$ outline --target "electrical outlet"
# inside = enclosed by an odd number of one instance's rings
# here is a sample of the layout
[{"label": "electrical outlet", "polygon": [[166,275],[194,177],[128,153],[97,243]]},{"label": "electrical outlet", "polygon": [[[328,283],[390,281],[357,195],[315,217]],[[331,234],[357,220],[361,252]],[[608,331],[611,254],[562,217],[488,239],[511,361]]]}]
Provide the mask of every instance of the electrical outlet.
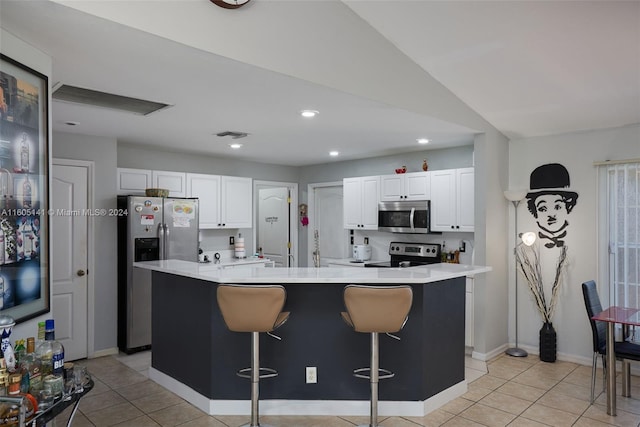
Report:
[{"label": "electrical outlet", "polygon": [[317,368],[315,367],[306,367],[306,383],[309,384],[313,384],[317,383]]},{"label": "electrical outlet", "polygon": [[369,244],[369,239],[368,237],[364,237],[364,242],[365,246],[367,244]]},{"label": "electrical outlet", "polygon": [[234,236],[230,236],[229,239],[229,245],[233,245],[235,244],[235,240]]},{"label": "electrical outlet", "polygon": [[353,245],[354,243],[354,238],[352,235],[350,238],[350,244]]}]

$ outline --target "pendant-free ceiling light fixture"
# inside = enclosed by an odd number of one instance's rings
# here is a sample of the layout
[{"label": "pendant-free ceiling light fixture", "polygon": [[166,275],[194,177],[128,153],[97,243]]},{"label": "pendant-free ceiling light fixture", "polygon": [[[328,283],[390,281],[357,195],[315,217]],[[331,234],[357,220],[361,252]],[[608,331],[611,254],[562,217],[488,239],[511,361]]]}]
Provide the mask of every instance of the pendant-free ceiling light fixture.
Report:
[{"label": "pendant-free ceiling light fixture", "polygon": [[316,110],[302,110],[300,113],[302,117],[308,118],[312,118],[319,114],[320,113]]},{"label": "pendant-free ceiling light fixture", "polygon": [[[515,292],[515,347],[508,348],[505,352],[508,355],[515,357],[524,357],[528,356],[527,351],[518,347],[518,273],[516,268],[515,271],[515,280],[514,284]],[[526,196],[526,190],[509,190],[504,191],[504,195],[507,200],[511,201],[514,207],[514,218],[515,216],[514,235],[515,243],[513,251],[514,259],[515,261],[516,249],[518,242],[517,209],[518,205]],[[535,234],[534,239],[535,241]]]}]

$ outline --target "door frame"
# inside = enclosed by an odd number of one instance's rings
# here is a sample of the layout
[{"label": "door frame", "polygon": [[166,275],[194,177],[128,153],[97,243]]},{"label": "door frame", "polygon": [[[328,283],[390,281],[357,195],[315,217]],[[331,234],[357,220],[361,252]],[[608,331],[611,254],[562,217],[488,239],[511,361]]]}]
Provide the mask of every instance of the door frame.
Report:
[{"label": "door frame", "polygon": [[[310,224],[315,224],[314,211],[315,213],[315,189],[325,187],[334,187],[338,186],[343,187],[343,181],[334,181],[332,182],[312,183],[307,185],[308,203],[308,215]],[[314,242],[314,233],[312,227],[308,227],[307,234],[307,266],[313,266],[313,253],[314,245],[311,243]],[[349,236],[347,230],[345,230],[345,236]]]},{"label": "door frame", "polygon": [[[90,215],[87,219],[87,312],[87,358],[94,356],[95,350],[94,336],[95,316],[95,285],[94,276],[95,272],[94,247],[94,217]],[[52,158],[52,166],[51,179],[53,179],[53,165],[65,166],[82,167],[87,168],[87,208],[92,211],[94,207],[95,191],[95,162],[93,161],[58,158]],[[52,242],[50,242],[49,246],[50,254]]]},{"label": "door frame", "polygon": [[294,263],[289,267],[295,267],[299,265],[298,252],[298,229],[297,225],[298,221],[298,184],[290,182],[269,181],[261,180],[254,180],[253,183],[253,244],[253,253],[258,252],[257,239],[257,222],[258,218],[259,188],[275,188],[286,187],[290,189],[290,193],[291,201],[289,205],[289,232],[291,244],[291,249],[290,253],[294,256]]}]

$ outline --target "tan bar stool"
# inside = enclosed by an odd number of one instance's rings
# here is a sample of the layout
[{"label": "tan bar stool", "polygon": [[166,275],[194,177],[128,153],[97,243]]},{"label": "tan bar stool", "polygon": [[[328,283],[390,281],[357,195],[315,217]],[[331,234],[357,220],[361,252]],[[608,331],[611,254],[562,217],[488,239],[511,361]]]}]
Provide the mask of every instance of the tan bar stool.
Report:
[{"label": "tan bar stool", "polygon": [[259,427],[259,379],[275,377],[279,374],[273,368],[260,368],[259,357],[259,332],[265,332],[275,338],[281,339],[270,332],[287,322],[290,313],[282,311],[286,298],[286,291],[282,285],[254,285],[220,284],[217,289],[217,301],[225,323],[229,330],[235,332],[250,332],[252,341],[251,350],[251,367],[239,370],[236,374],[241,377],[251,379],[251,423],[245,427]]},{"label": "tan bar stool", "polygon": [[369,333],[371,337],[370,362],[370,367],[354,369],[354,377],[369,379],[371,391],[370,408],[370,420],[369,427],[378,427],[378,422],[378,380],[394,377],[393,373],[387,370],[379,368],[379,352],[378,337],[379,333],[384,333],[396,339],[401,339],[391,334],[402,329],[407,320],[412,303],[412,288],[407,285],[385,286],[353,285],[347,285],[344,290],[344,301],[347,312],[342,312],[341,314],[346,323],[353,327],[356,332]]}]

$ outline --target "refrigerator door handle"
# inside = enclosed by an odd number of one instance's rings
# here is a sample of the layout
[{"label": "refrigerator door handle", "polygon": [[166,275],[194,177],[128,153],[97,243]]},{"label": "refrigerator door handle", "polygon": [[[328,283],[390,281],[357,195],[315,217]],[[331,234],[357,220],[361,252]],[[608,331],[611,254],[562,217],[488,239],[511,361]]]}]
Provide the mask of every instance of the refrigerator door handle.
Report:
[{"label": "refrigerator door handle", "polygon": [[158,226],[157,232],[157,236],[159,240],[159,259],[161,260],[165,259],[165,242],[166,234],[165,229],[166,231],[165,224],[163,223],[159,223]]},{"label": "refrigerator door handle", "polygon": [[168,259],[169,253],[170,253],[169,249],[170,243],[170,230],[167,224],[165,222],[164,225],[164,253],[162,259]]}]

